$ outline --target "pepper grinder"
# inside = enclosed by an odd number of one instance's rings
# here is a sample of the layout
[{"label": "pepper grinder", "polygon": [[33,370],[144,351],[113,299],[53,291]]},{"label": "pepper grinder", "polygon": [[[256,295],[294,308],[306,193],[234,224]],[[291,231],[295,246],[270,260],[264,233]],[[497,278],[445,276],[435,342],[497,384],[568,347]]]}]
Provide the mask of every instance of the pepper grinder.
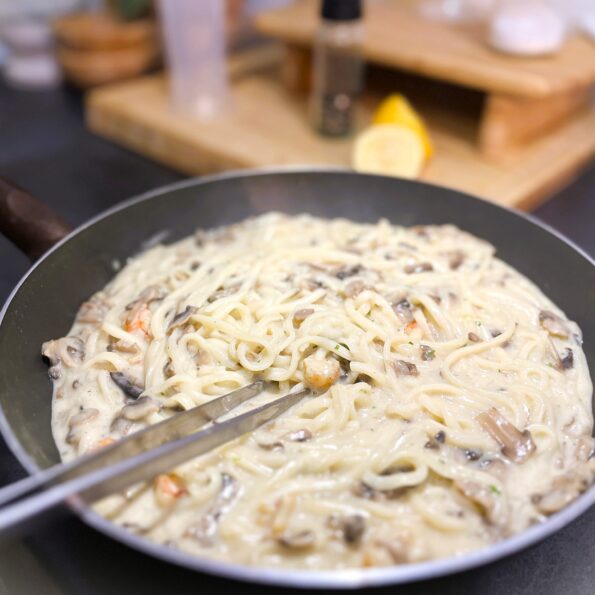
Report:
[{"label": "pepper grinder", "polygon": [[347,136],[354,130],[357,101],[362,89],[363,69],[362,43],[363,37],[362,14],[362,0],[323,0],[321,4],[321,22],[316,36],[314,48],[313,81],[310,105],[313,128],[325,136],[339,137]]}]

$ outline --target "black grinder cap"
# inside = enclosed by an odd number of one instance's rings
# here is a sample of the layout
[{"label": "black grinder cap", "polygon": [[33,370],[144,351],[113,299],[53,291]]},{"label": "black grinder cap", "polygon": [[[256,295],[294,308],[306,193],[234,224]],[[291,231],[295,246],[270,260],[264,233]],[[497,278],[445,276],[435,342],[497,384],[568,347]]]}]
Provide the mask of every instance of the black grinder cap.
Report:
[{"label": "black grinder cap", "polygon": [[321,15],[323,19],[334,21],[348,21],[360,19],[362,16],[362,0],[323,0],[321,4]]}]

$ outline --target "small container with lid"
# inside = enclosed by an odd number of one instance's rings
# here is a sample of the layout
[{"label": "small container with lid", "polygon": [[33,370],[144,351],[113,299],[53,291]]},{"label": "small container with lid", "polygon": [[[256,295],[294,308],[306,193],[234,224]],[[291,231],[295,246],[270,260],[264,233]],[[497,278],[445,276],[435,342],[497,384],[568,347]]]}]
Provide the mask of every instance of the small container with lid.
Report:
[{"label": "small container with lid", "polygon": [[340,137],[348,135],[353,131],[355,124],[357,101],[362,89],[364,62],[362,52],[363,31],[362,18],[362,0],[323,0],[321,4],[321,23],[316,37],[314,49],[313,80],[312,92],[310,104],[312,123],[317,131],[327,136]]}]

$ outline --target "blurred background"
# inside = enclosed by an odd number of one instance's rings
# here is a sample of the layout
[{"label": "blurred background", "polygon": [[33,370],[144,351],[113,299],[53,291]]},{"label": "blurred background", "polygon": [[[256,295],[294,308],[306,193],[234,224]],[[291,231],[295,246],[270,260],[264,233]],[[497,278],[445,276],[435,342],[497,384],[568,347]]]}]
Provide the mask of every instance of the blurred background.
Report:
[{"label": "blurred background", "polygon": [[[595,1],[587,0],[240,0],[0,0],[0,61],[4,84],[2,118],[18,124],[18,143],[26,143],[23,129],[56,105],[43,99],[60,97],[82,113],[87,131],[188,176],[239,168],[302,164],[348,167],[363,171],[421,179],[466,191],[512,207],[532,209],[556,192],[592,158],[595,148],[593,93],[595,81]],[[11,101],[20,111],[11,116]]]},{"label": "blurred background", "polygon": [[[508,206],[532,209],[549,197],[590,161],[595,150],[593,95],[595,80],[595,1],[587,0],[217,0],[0,0],[0,62],[4,84],[0,114],[7,126],[18,126],[17,144],[27,145],[24,129],[38,119],[57,125],[55,116],[44,117],[60,98],[82,113],[87,131],[184,174],[197,175],[237,168],[302,164],[349,167],[362,171],[422,179],[466,191]],[[73,107],[65,108],[61,117],[72,117]],[[16,151],[5,142],[2,151]]]},{"label": "blurred background", "polygon": [[[186,177],[246,168],[301,165],[341,167],[421,180],[456,188],[505,206],[528,210],[563,232],[591,254],[595,253],[595,106],[595,0],[0,0],[0,173],[38,197],[75,225],[128,197]],[[114,593],[113,578],[117,574],[121,593],[163,592],[174,583],[178,593],[195,592],[195,575],[143,557],[87,529],[77,519],[69,519],[0,554],[0,593]],[[594,558],[595,511],[524,554],[483,569],[425,584],[424,593],[520,593],[527,567],[533,569],[526,593],[592,593],[595,570],[584,562]],[[31,263],[15,248],[0,236],[0,297],[4,300]],[[4,445],[0,443],[0,486],[15,480],[23,473]],[[218,579],[200,577],[211,590],[232,588]],[[578,556],[568,561],[564,542],[575,542]],[[263,588],[242,586],[242,593],[269,592]],[[100,571],[104,563],[114,572]]]}]

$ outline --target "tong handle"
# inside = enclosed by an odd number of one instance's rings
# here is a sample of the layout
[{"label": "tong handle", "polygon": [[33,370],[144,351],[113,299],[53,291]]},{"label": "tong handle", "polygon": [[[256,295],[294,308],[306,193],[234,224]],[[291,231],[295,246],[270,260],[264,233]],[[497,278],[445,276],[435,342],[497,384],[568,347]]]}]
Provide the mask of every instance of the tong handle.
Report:
[{"label": "tong handle", "polygon": [[[217,447],[257,428],[280,415],[311,392],[307,389],[292,393],[220,423],[215,423],[200,431],[157,446],[103,466],[98,465],[111,459],[114,452],[121,458],[122,450],[119,442],[97,453],[62,466],[54,467],[0,490],[0,504],[23,498],[0,509],[0,541],[20,535],[36,527],[36,522],[63,503],[68,502],[76,508],[96,501],[106,496],[167,471],[194,457],[207,453]],[[171,422],[171,418],[126,438],[123,442],[145,432],[149,435],[157,427]],[[253,383],[257,386],[249,385],[251,390],[241,395],[243,400],[248,400],[246,396],[263,387],[262,383]],[[206,404],[202,407],[234,395],[230,393]],[[179,415],[189,415],[194,409]],[[42,490],[32,495],[27,495],[36,490]]]}]

